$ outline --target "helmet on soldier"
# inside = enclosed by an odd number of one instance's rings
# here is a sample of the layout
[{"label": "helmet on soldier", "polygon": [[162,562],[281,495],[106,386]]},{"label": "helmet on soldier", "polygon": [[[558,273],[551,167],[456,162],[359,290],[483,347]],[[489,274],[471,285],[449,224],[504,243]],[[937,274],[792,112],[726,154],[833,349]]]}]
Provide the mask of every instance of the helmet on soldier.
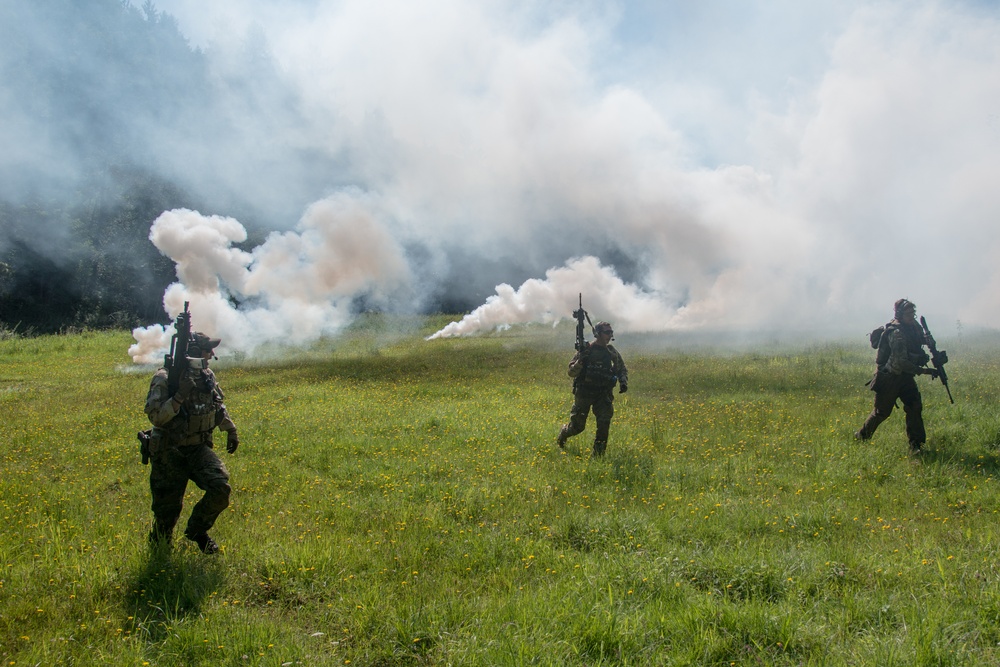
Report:
[{"label": "helmet on soldier", "polygon": [[221,343],[221,339],[211,337],[201,332],[196,332],[192,335],[192,339],[188,349],[188,357],[200,357],[210,353],[214,357],[214,349]]},{"label": "helmet on soldier", "polygon": [[894,314],[896,319],[900,319],[907,311],[914,311],[915,313],[916,308],[915,304],[904,298],[900,298],[894,304]]},{"label": "helmet on soldier", "polygon": [[605,333],[613,336],[613,330],[612,325],[606,321],[602,321],[597,323],[594,327],[594,331],[595,335],[599,335]]}]

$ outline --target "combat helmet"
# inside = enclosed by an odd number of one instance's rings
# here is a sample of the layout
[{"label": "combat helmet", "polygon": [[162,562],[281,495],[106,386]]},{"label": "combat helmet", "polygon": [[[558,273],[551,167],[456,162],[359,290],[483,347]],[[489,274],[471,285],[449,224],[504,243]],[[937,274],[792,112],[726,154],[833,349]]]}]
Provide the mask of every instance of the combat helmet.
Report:
[{"label": "combat helmet", "polygon": [[907,310],[916,310],[916,307],[914,303],[905,298],[900,298],[894,304],[894,315],[897,320],[899,320]]},{"label": "combat helmet", "polygon": [[593,329],[595,336],[605,332],[613,335],[613,327],[609,322],[605,321],[600,321],[595,325]]},{"label": "combat helmet", "polygon": [[188,356],[197,358],[208,352],[212,353],[214,358],[214,349],[221,343],[221,339],[211,337],[201,332],[196,332],[192,334],[190,345],[187,352]]}]

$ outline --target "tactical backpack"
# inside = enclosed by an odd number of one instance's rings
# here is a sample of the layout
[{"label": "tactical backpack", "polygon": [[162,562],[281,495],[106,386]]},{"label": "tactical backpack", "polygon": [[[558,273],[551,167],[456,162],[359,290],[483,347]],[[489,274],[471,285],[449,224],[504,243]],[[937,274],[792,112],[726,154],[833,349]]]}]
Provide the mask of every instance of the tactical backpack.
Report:
[{"label": "tactical backpack", "polygon": [[881,339],[886,329],[886,326],[879,326],[871,332],[869,336],[872,349],[878,349]]}]

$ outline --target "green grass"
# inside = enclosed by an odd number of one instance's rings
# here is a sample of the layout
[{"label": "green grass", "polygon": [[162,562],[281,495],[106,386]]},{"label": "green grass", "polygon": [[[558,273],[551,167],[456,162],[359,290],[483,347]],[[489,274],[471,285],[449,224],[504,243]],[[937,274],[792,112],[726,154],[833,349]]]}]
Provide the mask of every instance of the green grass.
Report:
[{"label": "green grass", "polygon": [[[572,330],[528,327],[476,338],[424,341],[448,320],[412,321],[367,317],[342,336],[288,356],[275,351],[214,365],[243,440],[236,455],[220,454],[232,473],[233,503],[212,532],[224,552],[208,558],[182,539],[169,554],[149,551],[148,469],[140,464],[134,434],[148,424],[141,410],[152,369],[128,366],[128,333],[94,333],[0,340],[0,659],[3,665],[69,664],[134,665],[979,665],[1000,663],[1000,491],[996,479],[1000,456],[1000,353],[991,337],[948,343],[954,406],[939,385],[920,378],[930,441],[921,460],[909,457],[900,412],[885,423],[871,443],[851,438],[870,408],[871,351],[865,342],[794,347],[765,344],[724,351],[625,335],[617,337],[631,373],[630,393],[618,397],[607,456],[590,459],[593,423],[561,453],[553,440],[572,403],[565,368],[572,353]],[[182,521],[200,493],[191,487]]]}]

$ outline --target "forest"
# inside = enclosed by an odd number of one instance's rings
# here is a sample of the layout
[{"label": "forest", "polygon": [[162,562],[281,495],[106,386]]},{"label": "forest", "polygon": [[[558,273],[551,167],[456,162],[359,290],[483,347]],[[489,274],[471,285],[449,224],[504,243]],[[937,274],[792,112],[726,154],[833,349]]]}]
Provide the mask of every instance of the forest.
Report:
[{"label": "forest", "polygon": [[[0,157],[0,332],[23,334],[128,327],[165,319],[161,301],[164,288],[175,279],[173,263],[148,242],[150,224],[164,210],[187,207],[238,216],[250,232],[249,244],[260,238],[263,218],[285,216],[281,196],[270,196],[270,208],[239,182],[249,171],[263,177],[277,164],[293,164],[305,174],[296,181],[312,194],[321,190],[319,173],[330,179],[329,159],[308,147],[279,144],[264,151],[256,148],[264,138],[303,123],[291,86],[286,86],[267,49],[262,30],[245,38],[241,52],[218,57],[189,44],[172,16],[158,10],[151,0],[140,6],[118,0],[69,3],[58,0],[11,0],[0,4],[0,72],[4,85],[0,98],[0,136],[6,149]],[[240,165],[229,182],[225,165]]]}]

